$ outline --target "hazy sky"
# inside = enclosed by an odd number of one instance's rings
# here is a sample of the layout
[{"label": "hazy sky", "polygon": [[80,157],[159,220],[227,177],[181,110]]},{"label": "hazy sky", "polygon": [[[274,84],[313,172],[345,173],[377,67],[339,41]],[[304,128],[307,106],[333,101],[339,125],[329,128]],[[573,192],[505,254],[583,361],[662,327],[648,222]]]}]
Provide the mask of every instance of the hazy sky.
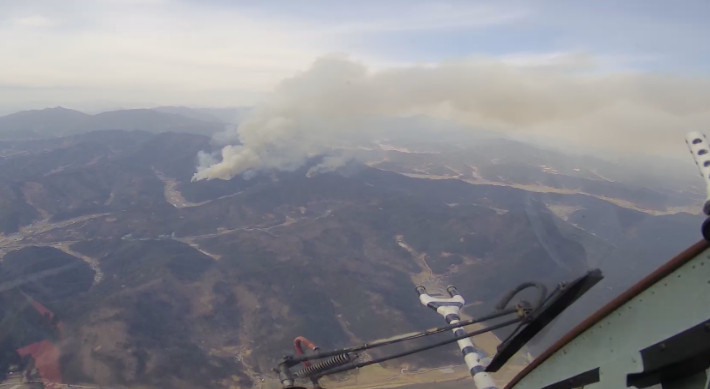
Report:
[{"label": "hazy sky", "polygon": [[1,0],[0,5],[0,112],[60,105],[86,110],[171,104],[221,106],[256,104],[284,78],[309,68],[316,58],[327,53],[346,53],[372,70],[416,64],[435,64],[448,59],[484,56],[519,66],[564,62],[570,58],[587,58],[593,72],[643,72],[706,77],[710,74],[710,1],[618,1],[614,0],[489,2],[463,1],[247,1],[213,0]]}]

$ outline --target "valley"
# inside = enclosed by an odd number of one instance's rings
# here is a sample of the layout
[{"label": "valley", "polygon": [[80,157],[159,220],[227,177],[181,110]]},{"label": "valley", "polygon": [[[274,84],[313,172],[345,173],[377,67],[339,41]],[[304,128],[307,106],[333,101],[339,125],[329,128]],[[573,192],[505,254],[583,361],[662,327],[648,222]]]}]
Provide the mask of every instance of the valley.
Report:
[{"label": "valley", "polygon": [[[197,151],[210,149],[207,136],[172,132],[156,134],[116,130],[74,135],[49,143],[38,140],[13,142],[0,161],[0,227],[0,297],[3,309],[0,319],[1,351],[7,353],[42,339],[57,345],[62,355],[55,363],[64,383],[89,386],[194,388],[272,387],[275,382],[270,370],[282,355],[290,353],[293,337],[303,335],[325,348],[341,347],[442,325],[440,318],[420,305],[412,288],[420,283],[435,291],[454,283],[468,301],[465,313],[473,317],[488,312],[506,289],[531,279],[552,285],[575,277],[591,267],[601,267],[607,277],[580,306],[570,311],[528,351],[535,354],[608,299],[699,237],[700,217],[677,210],[694,207],[693,189],[670,195],[660,189],[641,188],[600,178],[578,181],[588,189],[571,189],[560,166],[553,174],[562,181],[545,182],[549,169],[538,180],[554,190],[534,190],[530,179],[513,180],[514,167],[490,177],[487,165],[431,160],[438,154],[419,154],[395,142],[367,157],[388,164],[356,159],[337,170],[307,177],[308,168],[318,163],[318,157],[292,172],[266,172],[249,179],[191,181]],[[329,387],[360,388],[439,383],[464,377],[458,350],[446,347],[392,361],[326,382]],[[29,325],[39,313],[31,308],[35,301],[50,310],[63,330]],[[473,341],[491,356],[504,331]],[[442,335],[371,353],[370,357],[400,351],[451,335]],[[528,362],[522,355],[495,379],[505,382]],[[476,166],[479,181],[462,165]]]}]

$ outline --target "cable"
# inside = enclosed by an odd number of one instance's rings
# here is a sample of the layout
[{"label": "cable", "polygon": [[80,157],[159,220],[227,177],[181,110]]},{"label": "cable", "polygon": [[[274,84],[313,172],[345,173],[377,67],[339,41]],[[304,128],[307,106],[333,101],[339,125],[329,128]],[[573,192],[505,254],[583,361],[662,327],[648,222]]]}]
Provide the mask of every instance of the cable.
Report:
[{"label": "cable", "polygon": [[547,293],[547,289],[544,284],[539,283],[535,282],[526,282],[521,284],[505,293],[497,305],[495,306],[496,310],[501,310],[505,308],[515,295],[528,288],[535,287],[538,291],[537,300],[535,305],[533,309],[536,310],[541,307],[544,303],[546,299]]},{"label": "cable", "polygon": [[[534,308],[533,314],[539,310],[543,307],[554,297],[558,294],[565,285],[564,282],[556,285],[555,289],[548,295],[546,297],[540,306]],[[522,328],[527,322],[523,321],[499,344],[498,348],[499,350],[507,344]]]},{"label": "cable", "polygon": [[484,329],[472,332],[430,345],[421,347],[411,350],[388,356],[379,358],[364,362],[356,363],[351,363],[325,372],[319,375],[318,378],[325,376],[363,367],[374,364],[402,357],[434,348],[455,342],[459,340],[475,336],[501,328],[517,323],[523,320],[522,318],[516,318]]},{"label": "cable", "polygon": [[[302,346],[304,345],[313,351],[316,351],[320,348],[312,342],[306,338],[301,336],[297,336],[294,341],[294,348],[297,355],[304,355],[303,348]],[[310,365],[310,362],[304,360],[303,364],[307,369]]]},{"label": "cable", "polygon": [[[467,320],[441,327],[431,329],[410,335],[399,337],[392,339],[361,344],[361,345],[324,352],[307,355],[297,356],[288,356],[287,358],[292,365],[305,361],[325,358],[342,354],[356,352],[389,345],[409,340],[417,339],[423,337],[443,332],[468,325],[477,323],[493,319],[517,312],[516,308],[509,308],[502,311],[491,314],[480,318]],[[517,321],[522,319],[515,319]]]},{"label": "cable", "polygon": [[551,293],[547,296],[542,305],[542,306],[546,305],[549,301],[559,293],[565,288],[566,288],[567,284],[566,282],[559,282],[555,287]]}]

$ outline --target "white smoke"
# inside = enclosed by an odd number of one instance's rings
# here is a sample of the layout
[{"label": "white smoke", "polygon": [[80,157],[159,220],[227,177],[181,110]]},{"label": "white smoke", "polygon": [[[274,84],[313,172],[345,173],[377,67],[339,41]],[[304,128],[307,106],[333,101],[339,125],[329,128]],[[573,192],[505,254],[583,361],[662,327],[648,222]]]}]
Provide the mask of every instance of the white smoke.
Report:
[{"label": "white smoke", "polygon": [[347,161],[346,157],[340,156],[326,156],[320,163],[312,167],[307,171],[306,176],[309,178],[321,173],[332,171],[345,165]]},{"label": "white smoke", "polygon": [[[710,127],[710,80],[702,78],[683,78],[644,74],[599,74],[591,71],[588,56],[565,58],[564,66],[555,63],[532,66],[520,63],[478,59],[445,62],[435,66],[414,66],[370,72],[364,65],[340,56],[329,56],[317,60],[309,70],[281,82],[267,102],[256,108],[236,130],[221,135],[221,139],[239,139],[240,145],[226,145],[221,152],[221,160],[217,162],[203,156],[193,179],[231,178],[244,172],[268,169],[291,170],[301,167],[309,156],[326,152],[335,145],[372,139],[378,133],[366,119],[376,116],[398,116],[429,115],[448,119],[473,127],[559,138],[582,144],[648,153],[665,154],[684,149],[682,134],[689,130]],[[312,170],[311,174],[324,171],[337,165],[335,158]]]}]

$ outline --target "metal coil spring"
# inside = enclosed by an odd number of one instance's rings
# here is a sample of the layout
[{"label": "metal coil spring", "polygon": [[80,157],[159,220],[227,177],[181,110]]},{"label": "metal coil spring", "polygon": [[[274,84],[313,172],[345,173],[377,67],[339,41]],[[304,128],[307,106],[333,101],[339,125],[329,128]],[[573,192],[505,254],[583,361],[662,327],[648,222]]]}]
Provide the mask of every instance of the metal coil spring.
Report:
[{"label": "metal coil spring", "polygon": [[340,355],[334,356],[323,360],[313,364],[298,371],[294,373],[294,377],[303,378],[311,376],[330,369],[336,367],[343,365],[349,362],[354,359],[350,354],[342,354]]}]

